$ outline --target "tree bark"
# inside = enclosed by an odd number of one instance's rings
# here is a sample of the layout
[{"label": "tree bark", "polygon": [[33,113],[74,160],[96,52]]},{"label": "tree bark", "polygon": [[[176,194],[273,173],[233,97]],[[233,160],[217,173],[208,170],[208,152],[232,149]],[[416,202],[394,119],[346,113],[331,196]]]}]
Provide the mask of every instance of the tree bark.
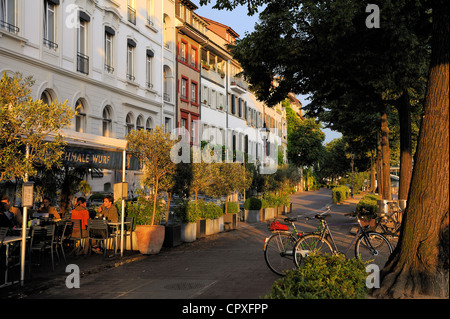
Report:
[{"label": "tree bark", "polygon": [[449,153],[449,9],[447,0],[436,0],[432,2],[433,24],[432,55],[423,117],[421,125],[417,149],[406,211],[402,223],[402,231],[395,251],[381,273],[381,288],[375,290],[373,295],[382,298],[406,298],[425,296],[444,298],[449,298]]},{"label": "tree bark", "polygon": [[386,111],[383,111],[381,117],[381,142],[382,164],[382,177],[383,175],[382,181],[383,185],[382,189],[381,198],[387,200],[391,200],[391,191],[390,168],[390,159],[389,136],[389,130]]},{"label": "tree bark", "polygon": [[399,186],[398,199],[402,200],[406,200],[408,195],[412,174],[412,153],[411,130],[411,114],[410,97],[406,89],[399,102],[397,108],[399,116],[400,128],[400,181]]},{"label": "tree bark", "polygon": [[374,193],[375,193],[376,189],[375,178],[375,169],[374,156],[374,152],[372,149],[371,154],[371,168],[370,187],[370,191]]},{"label": "tree bark", "polygon": [[381,196],[383,193],[383,188],[384,186],[383,182],[382,163],[382,155],[381,140],[381,136],[380,132],[377,132],[377,141],[376,160],[376,164],[377,180],[378,194]]}]

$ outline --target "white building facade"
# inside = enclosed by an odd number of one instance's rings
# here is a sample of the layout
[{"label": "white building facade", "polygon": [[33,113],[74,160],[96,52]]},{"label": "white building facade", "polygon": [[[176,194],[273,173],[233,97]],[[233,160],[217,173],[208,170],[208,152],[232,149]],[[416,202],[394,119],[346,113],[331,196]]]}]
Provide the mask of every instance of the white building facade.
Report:
[{"label": "white building facade", "polygon": [[[169,130],[173,129],[175,112],[175,57],[174,0],[44,0],[40,1],[18,0],[0,0],[0,71],[11,75],[18,71],[24,76],[33,76],[32,98],[47,101],[65,101],[78,112],[70,128],[72,136],[94,140],[96,136],[122,140],[131,129],[151,129],[162,124]],[[111,192],[114,182],[122,181],[122,173],[114,170],[105,170],[87,180],[95,191]],[[130,171],[128,178],[131,185],[136,183],[134,173]]]}]

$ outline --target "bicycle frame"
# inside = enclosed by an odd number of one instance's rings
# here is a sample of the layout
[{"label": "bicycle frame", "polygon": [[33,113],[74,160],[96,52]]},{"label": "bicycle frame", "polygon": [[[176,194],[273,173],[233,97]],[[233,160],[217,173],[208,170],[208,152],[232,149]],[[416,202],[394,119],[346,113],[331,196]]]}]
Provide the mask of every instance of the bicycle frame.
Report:
[{"label": "bicycle frame", "polygon": [[345,250],[344,255],[348,255],[347,254],[354,243],[362,234],[364,237],[367,245],[374,254],[376,254],[376,249],[372,245],[362,225],[361,224],[359,219],[355,222],[351,223],[329,224],[323,219],[321,223],[325,230],[321,232],[321,240],[324,240],[324,238],[329,238],[329,242],[332,244],[333,252],[336,255],[342,252],[338,248],[331,231],[328,226],[354,225],[358,225],[358,232],[357,232],[348,246]]}]

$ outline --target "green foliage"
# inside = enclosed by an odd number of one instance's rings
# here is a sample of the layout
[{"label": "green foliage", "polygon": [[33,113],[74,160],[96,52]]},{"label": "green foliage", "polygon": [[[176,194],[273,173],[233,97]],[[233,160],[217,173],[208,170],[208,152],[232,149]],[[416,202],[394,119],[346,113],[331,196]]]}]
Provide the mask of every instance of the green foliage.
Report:
[{"label": "green foliage", "polygon": [[377,201],[379,198],[379,196],[374,194],[367,194],[359,201],[356,207],[356,211],[361,214],[363,210],[364,209],[366,213],[364,214],[369,215],[375,215],[377,210]]},{"label": "green foliage", "polygon": [[[227,205],[227,214],[235,214],[239,212],[239,207],[237,203],[233,202],[228,202]],[[225,214],[225,204],[222,205],[223,211]]]},{"label": "green foliage", "polygon": [[202,207],[202,203],[193,201],[182,201],[182,202],[178,204],[174,211],[176,217],[180,222],[185,223],[190,223],[195,222],[201,218],[202,210],[201,212]]},{"label": "green foliage", "polygon": [[[4,71],[0,83],[0,181],[14,180],[15,178],[24,179],[26,175],[31,176],[37,175],[37,167],[43,167],[47,170],[61,167],[61,158],[65,144],[61,130],[70,125],[72,119],[75,113],[66,102],[62,104],[55,100],[49,105],[40,100],[34,101],[31,97],[31,87],[34,83],[31,77],[23,78],[21,74],[17,72],[12,78]],[[25,150],[28,145],[29,151],[28,159]]]},{"label": "green foliage", "polygon": [[[147,198],[144,196],[138,196],[137,201],[126,201],[126,215],[130,217],[134,217],[134,225],[150,225],[152,221],[153,217],[153,200],[151,197]],[[161,217],[161,213],[163,210],[163,206],[162,202],[158,199],[156,209],[156,214],[154,220],[155,222],[159,223]],[[121,201],[117,201],[117,206],[119,214],[121,211]]]},{"label": "green foliage", "polygon": [[342,185],[340,186],[334,187],[332,190],[332,198],[334,203],[338,203],[348,198],[350,191],[349,193],[349,188],[346,186]]},{"label": "green foliage", "polygon": [[358,194],[361,192],[362,188],[364,185],[365,180],[369,178],[369,172],[354,172],[353,174],[349,172],[349,176],[340,180],[340,183],[343,184],[348,185],[352,185],[352,181],[353,183],[353,188],[354,194]]},{"label": "green foliage", "polygon": [[356,258],[350,259],[345,259],[345,256],[326,256],[316,255],[305,258],[305,265],[295,270],[288,271],[285,277],[274,282],[269,293],[263,297],[267,299],[365,299],[368,291],[365,282],[367,276],[364,263]]},{"label": "green foliage", "polygon": [[262,206],[262,203],[260,199],[252,197],[248,198],[247,198],[244,204],[244,209],[247,210],[260,210]]},{"label": "green foliage", "polygon": [[[207,219],[216,219],[222,216],[223,214],[222,208],[213,203],[209,202],[203,202],[201,205],[202,212],[201,213],[201,217]],[[203,201],[198,201],[201,202]]]}]

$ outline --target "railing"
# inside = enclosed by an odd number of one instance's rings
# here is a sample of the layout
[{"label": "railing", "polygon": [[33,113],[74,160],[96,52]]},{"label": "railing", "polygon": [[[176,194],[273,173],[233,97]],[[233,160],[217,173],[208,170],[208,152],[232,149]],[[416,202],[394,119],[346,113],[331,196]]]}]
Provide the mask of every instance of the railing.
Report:
[{"label": "railing", "polygon": [[89,57],[79,52],[77,54],[77,71],[87,75],[88,73],[89,75]]},{"label": "railing", "polygon": [[50,49],[55,50],[58,48],[58,44],[55,43],[49,40],[44,38],[43,41],[43,45]]},{"label": "railing", "polygon": [[109,73],[114,73],[114,68],[112,66],[105,64],[104,66],[105,70]]},{"label": "railing", "polygon": [[19,31],[19,28],[16,26],[1,20],[0,21],[0,28],[5,29],[9,32],[16,33],[20,32]]},{"label": "railing", "polygon": [[133,81],[135,80],[135,76],[131,74],[128,74],[127,72],[126,76],[128,80]]},{"label": "railing", "polygon": [[164,93],[163,96],[164,101],[169,102],[171,101],[170,96],[168,93]]}]

